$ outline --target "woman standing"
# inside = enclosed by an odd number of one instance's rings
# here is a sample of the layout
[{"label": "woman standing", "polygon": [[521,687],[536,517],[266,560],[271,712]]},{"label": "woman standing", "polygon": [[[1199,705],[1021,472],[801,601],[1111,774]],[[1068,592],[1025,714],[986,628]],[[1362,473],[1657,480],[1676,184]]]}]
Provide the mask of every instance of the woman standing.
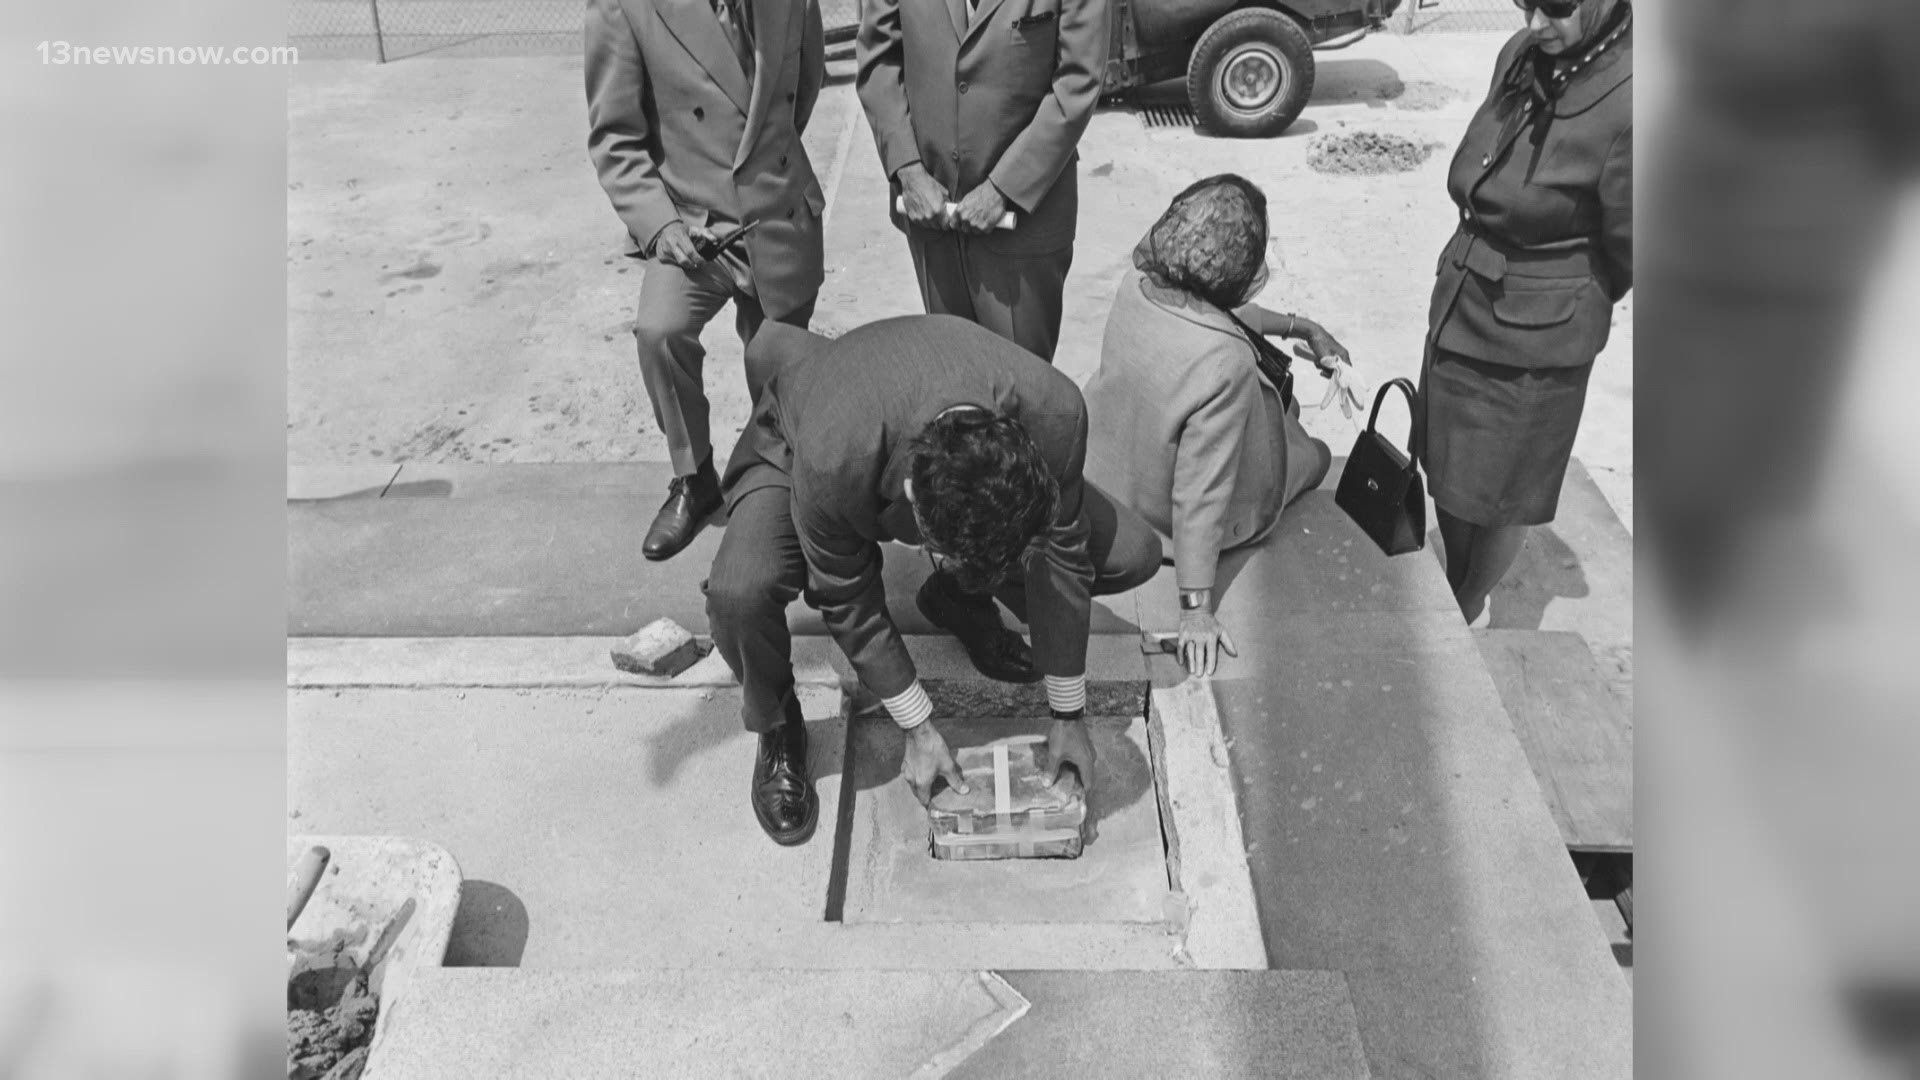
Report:
[{"label": "woman standing", "polygon": [[1552,521],[1583,408],[1592,364],[1608,339],[1612,308],[1632,285],[1632,10],[1627,0],[1517,0],[1529,24],[1502,49],[1489,95],[1472,120],[1450,167],[1448,189],[1461,214],[1458,230],[1441,255],[1431,302],[1418,438],[1438,516],[1450,585],[1467,621],[1475,621],[1524,544],[1527,527]]},{"label": "woman standing", "polygon": [[1234,645],[1214,617],[1213,585],[1220,552],[1258,542],[1270,533],[1286,505],[1324,479],[1331,459],[1328,447],[1301,428],[1296,402],[1259,367],[1251,334],[1297,339],[1296,353],[1327,367],[1348,357],[1345,348],[1305,316],[1277,313],[1250,302],[1267,283],[1268,224],[1264,194],[1240,176],[1225,174],[1200,181],[1179,194],[1133,252],[1134,271],[1123,277],[1107,322],[1100,365],[1085,389],[1090,426],[1086,476],[1172,541],[1180,602],[1180,658],[1191,673],[1213,674],[1221,651],[1234,654]]}]

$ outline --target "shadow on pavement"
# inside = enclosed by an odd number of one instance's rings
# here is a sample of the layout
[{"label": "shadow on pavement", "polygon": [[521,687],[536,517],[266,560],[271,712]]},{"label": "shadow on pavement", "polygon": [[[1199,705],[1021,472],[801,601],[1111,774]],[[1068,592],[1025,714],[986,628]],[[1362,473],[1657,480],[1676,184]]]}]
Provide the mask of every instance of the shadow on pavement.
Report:
[{"label": "shadow on pavement", "polygon": [[460,901],[449,940],[444,967],[519,967],[530,932],[528,914],[523,903],[513,892],[498,884],[477,879],[462,882]]}]

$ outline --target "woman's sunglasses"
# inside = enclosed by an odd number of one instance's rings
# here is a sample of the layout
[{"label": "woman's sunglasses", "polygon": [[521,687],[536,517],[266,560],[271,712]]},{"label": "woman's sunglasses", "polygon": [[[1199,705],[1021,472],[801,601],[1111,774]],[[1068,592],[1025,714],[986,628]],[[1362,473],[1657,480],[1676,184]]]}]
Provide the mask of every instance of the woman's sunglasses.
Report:
[{"label": "woman's sunglasses", "polygon": [[1583,0],[1514,0],[1515,6],[1529,14],[1537,9],[1552,19],[1564,19],[1572,17],[1582,5]]}]

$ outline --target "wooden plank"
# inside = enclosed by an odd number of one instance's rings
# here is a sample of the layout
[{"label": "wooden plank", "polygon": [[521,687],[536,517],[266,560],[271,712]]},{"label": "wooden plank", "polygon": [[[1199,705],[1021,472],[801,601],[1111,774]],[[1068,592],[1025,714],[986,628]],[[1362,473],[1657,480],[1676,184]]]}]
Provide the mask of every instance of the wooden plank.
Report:
[{"label": "wooden plank", "polygon": [[1618,696],[1611,691],[1581,634],[1559,631],[1489,630],[1474,632],[1480,652],[1568,847],[1576,850],[1632,851],[1632,739],[1630,714]]}]

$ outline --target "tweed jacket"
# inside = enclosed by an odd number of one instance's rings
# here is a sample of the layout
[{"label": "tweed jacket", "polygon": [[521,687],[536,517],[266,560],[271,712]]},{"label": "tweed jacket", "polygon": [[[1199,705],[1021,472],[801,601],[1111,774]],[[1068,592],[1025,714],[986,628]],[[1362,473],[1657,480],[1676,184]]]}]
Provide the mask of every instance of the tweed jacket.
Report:
[{"label": "tweed jacket", "polygon": [[1060,487],[1054,524],[1025,557],[1025,585],[1035,667],[1042,675],[1084,675],[1094,573],[1087,548],[1090,526],[1083,507],[1087,411],[1078,386],[1048,363],[969,321],[941,314],[883,319],[831,340],[785,324],[767,323],[748,347],[749,378],[765,387],[729,464],[724,483],[730,507],[748,493],[771,485],[790,488],[793,520],[808,569],[805,600],[816,609],[866,687],[883,698],[904,692],[915,680],[915,667],[888,613],[882,575],[882,541],[923,542],[904,490],[908,444],[937,414],[955,405],[979,405],[1021,421]]},{"label": "tweed jacket", "polygon": [[1123,277],[1106,325],[1100,363],[1085,390],[1090,419],[1087,477],[1171,539],[1180,590],[1212,588],[1219,551],[1259,541],[1271,531],[1283,509],[1287,456],[1283,405],[1278,391],[1258,371],[1252,346],[1222,311],[1172,306],[1147,295],[1144,276],[1137,269]]},{"label": "tweed jacket", "polygon": [[801,139],[824,78],[824,40],[817,0],[744,0],[750,8],[755,72],[750,82],[707,0],[588,0],[584,28],[590,155],[604,189],[626,229],[628,256],[650,256],[658,233],[673,220],[716,227],[760,221],[744,243],[753,291],[769,318],[779,318],[813,301],[824,275],[821,221],[826,203]]},{"label": "tweed jacket", "polygon": [[1010,254],[1040,254],[1072,246],[1077,214],[1077,146],[1099,98],[1109,47],[1109,4],[1104,0],[981,0],[970,15],[967,0],[863,0],[857,43],[857,87],[888,178],[918,159],[956,202],[989,178],[1017,211],[1017,227],[971,239],[984,247]]},{"label": "tweed jacket", "polygon": [[1459,228],[1440,256],[1430,308],[1430,341],[1441,348],[1476,359],[1521,368],[1574,367],[1592,363],[1609,338],[1612,306],[1632,287],[1632,27],[1588,68],[1576,73],[1557,102],[1542,141],[1536,103],[1527,91],[1505,92],[1507,73],[1522,59],[1528,32],[1517,33],[1501,51],[1489,96],[1476,113],[1450,165],[1448,190],[1460,212]]}]

